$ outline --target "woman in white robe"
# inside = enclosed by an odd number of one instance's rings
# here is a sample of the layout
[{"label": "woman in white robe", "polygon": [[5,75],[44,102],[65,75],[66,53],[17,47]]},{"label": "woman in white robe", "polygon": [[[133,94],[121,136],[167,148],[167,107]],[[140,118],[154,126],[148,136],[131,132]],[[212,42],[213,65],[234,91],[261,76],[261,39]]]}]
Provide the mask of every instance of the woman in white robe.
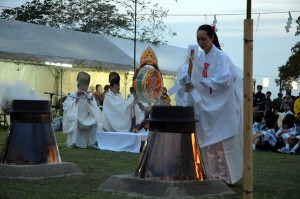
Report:
[{"label": "woman in white robe", "polygon": [[[68,134],[67,143],[67,147],[71,148],[75,147],[82,148],[97,148],[96,137],[96,131],[103,131],[103,122],[101,110],[98,107],[96,101],[93,97],[92,93],[87,93],[89,82],[89,78],[87,82],[87,80],[77,79],[78,83],[78,90],[69,94],[63,105],[63,132]],[[80,72],[81,75],[85,72]],[[87,73],[84,75],[88,75]]]},{"label": "woman in white robe", "polygon": [[[196,100],[191,101],[195,111],[195,117],[199,122],[196,123],[196,130],[199,146],[200,146],[206,174],[208,178],[216,178],[224,180],[227,184],[233,184],[242,178],[242,157],[243,153],[242,138],[242,97],[243,93],[242,88],[242,80],[237,73],[235,67],[228,56],[224,52],[220,50],[220,46],[214,30],[210,25],[201,25],[197,31],[197,39],[198,45],[204,50],[200,54],[195,56],[191,78],[189,78],[187,71],[188,67],[181,67],[178,81],[182,89],[186,83],[191,83],[191,93],[196,91],[200,97]],[[178,100],[181,97],[177,96]]]}]

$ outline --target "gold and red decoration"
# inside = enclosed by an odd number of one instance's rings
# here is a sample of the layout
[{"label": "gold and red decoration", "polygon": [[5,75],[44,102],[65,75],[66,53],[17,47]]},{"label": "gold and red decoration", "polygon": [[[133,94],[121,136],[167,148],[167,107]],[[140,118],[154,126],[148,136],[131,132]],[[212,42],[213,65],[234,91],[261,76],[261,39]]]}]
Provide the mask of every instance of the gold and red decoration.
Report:
[{"label": "gold and red decoration", "polygon": [[158,67],[158,63],[157,58],[155,53],[151,47],[147,47],[149,48],[145,49],[141,56],[139,68],[135,71],[135,74],[133,80],[133,86],[137,94],[138,99],[143,102],[153,103],[161,97],[163,89],[163,80],[162,75]]}]

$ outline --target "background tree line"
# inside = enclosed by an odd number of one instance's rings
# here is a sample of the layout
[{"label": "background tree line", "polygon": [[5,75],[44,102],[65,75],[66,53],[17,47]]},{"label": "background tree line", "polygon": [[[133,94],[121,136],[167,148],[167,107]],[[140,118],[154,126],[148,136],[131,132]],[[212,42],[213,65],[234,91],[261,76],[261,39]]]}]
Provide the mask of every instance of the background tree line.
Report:
[{"label": "background tree line", "polygon": [[[32,23],[67,29],[84,32],[99,34],[104,34],[122,38],[130,39],[134,39],[135,21],[135,11],[136,13],[136,37],[138,41],[147,42],[155,44],[165,44],[168,42],[164,40],[164,35],[167,34],[174,36],[177,34],[164,24],[164,20],[168,14],[168,10],[163,9],[158,3],[154,4],[149,0],[42,0],[31,0],[33,1],[27,2],[19,7],[3,10],[0,16],[2,18],[9,19],[13,18],[17,20]],[[137,5],[137,10],[135,10],[135,2]]]},{"label": "background tree line", "polygon": [[[298,80],[300,77],[300,41],[296,43],[294,47],[291,48],[291,52],[292,54],[287,61],[286,64],[279,67],[278,68],[279,73],[278,75],[278,79],[275,79],[275,82],[277,86],[280,86],[280,91],[281,91],[288,87],[291,88],[291,82],[294,80],[298,82]],[[295,36],[299,36],[300,34],[300,15],[296,21],[297,25]]]}]

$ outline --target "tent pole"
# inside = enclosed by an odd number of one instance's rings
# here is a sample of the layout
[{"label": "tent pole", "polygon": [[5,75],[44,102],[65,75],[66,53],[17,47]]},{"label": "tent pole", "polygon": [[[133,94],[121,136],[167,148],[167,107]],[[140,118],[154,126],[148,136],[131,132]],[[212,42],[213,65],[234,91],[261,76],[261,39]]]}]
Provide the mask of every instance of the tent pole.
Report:
[{"label": "tent pole", "polygon": [[137,26],[136,28],[137,18],[137,0],[135,0],[135,12],[134,17],[135,15],[134,20],[134,61],[133,65],[134,67],[134,71],[135,73],[136,65],[136,34]]},{"label": "tent pole", "polygon": [[244,145],[243,154],[243,199],[253,199],[253,154],[252,145],[253,141],[252,134],[253,112],[253,92],[252,88],[253,82],[253,21],[251,18],[251,0],[247,0],[247,19],[244,20],[244,85],[243,83],[244,91],[244,101],[243,105],[244,109],[243,118],[243,130],[244,136],[243,147]]},{"label": "tent pole", "polygon": [[62,104],[62,100],[61,99],[63,95],[62,90],[62,83],[63,73],[63,69],[64,68],[60,67],[60,116],[62,116],[62,111],[63,113],[62,108],[63,110]]}]

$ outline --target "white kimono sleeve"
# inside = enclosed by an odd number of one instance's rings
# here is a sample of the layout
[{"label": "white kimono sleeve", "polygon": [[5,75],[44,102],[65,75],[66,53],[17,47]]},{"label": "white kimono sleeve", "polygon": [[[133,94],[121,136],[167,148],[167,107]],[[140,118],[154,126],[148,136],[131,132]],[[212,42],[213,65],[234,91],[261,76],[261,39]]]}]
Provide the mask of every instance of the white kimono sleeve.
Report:
[{"label": "white kimono sleeve", "polygon": [[104,123],[103,123],[105,131],[129,131],[131,126],[132,120],[131,122],[132,116],[132,108],[134,104],[134,98],[135,97],[131,96],[126,100],[120,95],[122,94],[115,94],[112,92],[108,92],[110,93],[107,93],[104,100],[103,109],[103,117]]},{"label": "white kimono sleeve", "polygon": [[64,101],[63,108],[64,112],[63,113],[63,132],[66,133],[70,133],[74,132],[77,128],[78,122],[77,124],[78,112],[78,104],[77,104],[75,99],[72,97],[70,97],[74,95],[73,94],[69,94],[71,95]]}]

